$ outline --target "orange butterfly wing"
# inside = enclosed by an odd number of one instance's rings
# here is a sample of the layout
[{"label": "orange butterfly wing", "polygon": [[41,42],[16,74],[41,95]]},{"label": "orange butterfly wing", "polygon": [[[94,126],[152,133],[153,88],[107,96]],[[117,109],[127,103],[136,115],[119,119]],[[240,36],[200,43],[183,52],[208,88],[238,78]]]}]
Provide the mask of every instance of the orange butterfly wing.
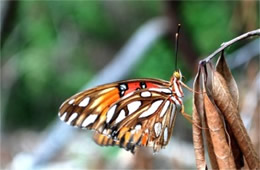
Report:
[{"label": "orange butterfly wing", "polygon": [[[99,86],[95,88],[84,91],[73,96],[64,102],[60,108],[59,117],[65,122],[73,126],[96,130],[94,137],[94,140],[99,144],[104,146],[117,145],[129,150],[134,151],[135,146],[153,146],[155,152],[157,151],[163,146],[167,145],[172,131],[176,114],[176,110],[171,98],[174,97],[169,87],[169,82],[155,79],[137,79],[135,80],[125,81]],[[162,112],[164,112],[164,116],[160,116]]]}]

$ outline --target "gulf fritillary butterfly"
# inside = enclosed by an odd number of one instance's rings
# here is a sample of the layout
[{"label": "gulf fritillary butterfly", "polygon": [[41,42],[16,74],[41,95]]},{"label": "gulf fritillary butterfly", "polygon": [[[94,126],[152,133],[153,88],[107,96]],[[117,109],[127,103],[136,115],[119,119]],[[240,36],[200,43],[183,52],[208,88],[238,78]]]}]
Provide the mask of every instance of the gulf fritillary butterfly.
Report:
[{"label": "gulf fritillary butterfly", "polygon": [[[182,75],[180,70],[174,72],[169,82],[168,81],[157,79],[136,79],[116,82],[114,83],[102,85],[79,93],[69,98],[60,106],[59,115],[60,119],[70,125],[84,129],[88,129],[95,130],[93,137],[96,143],[102,146],[119,146],[134,153],[136,146],[144,146],[153,147],[153,151],[156,152],[168,144],[173,130],[176,116],[178,112],[184,113],[184,109],[182,101],[183,93],[181,85],[189,89],[182,81]],[[179,23],[176,35],[176,54],[175,69],[177,65],[178,39],[180,29],[180,25]]]},{"label": "gulf fritillary butterfly", "polygon": [[177,113],[182,111],[183,107],[182,101],[183,93],[181,86],[183,84],[181,80],[182,76],[180,71],[175,71],[170,81],[166,81],[158,79],[136,79],[116,82],[114,83],[102,85],[79,93],[69,98],[60,106],[59,115],[60,119],[70,125],[84,129],[90,129],[95,130],[94,137],[95,142],[102,146],[119,146],[134,153],[135,147],[144,146],[153,147],[153,151],[156,152],[168,144],[172,133],[176,116]]}]

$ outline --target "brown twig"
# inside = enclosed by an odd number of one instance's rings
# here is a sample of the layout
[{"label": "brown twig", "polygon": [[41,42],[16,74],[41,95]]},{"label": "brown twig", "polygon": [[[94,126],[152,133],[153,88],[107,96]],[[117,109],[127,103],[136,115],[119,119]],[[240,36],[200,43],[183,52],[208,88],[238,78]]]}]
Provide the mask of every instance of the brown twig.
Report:
[{"label": "brown twig", "polygon": [[236,43],[236,42],[241,40],[244,39],[254,36],[260,36],[260,29],[256,29],[258,30],[254,30],[241,35],[227,42],[222,43],[220,48],[219,48],[211,54],[206,58],[200,61],[200,64],[209,62],[211,59],[223,50],[228,47],[234,43]]}]

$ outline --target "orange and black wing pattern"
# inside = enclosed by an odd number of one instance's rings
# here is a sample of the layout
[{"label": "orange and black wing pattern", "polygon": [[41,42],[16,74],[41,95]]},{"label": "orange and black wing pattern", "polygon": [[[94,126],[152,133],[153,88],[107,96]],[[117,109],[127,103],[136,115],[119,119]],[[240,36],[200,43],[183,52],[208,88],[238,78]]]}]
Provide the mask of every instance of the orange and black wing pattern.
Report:
[{"label": "orange and black wing pattern", "polygon": [[146,91],[139,91],[135,93],[135,96],[139,96],[143,93],[147,93],[145,97],[137,97],[131,101],[132,97],[127,101],[116,103],[113,107],[119,108],[114,113],[120,112],[118,117],[112,118],[109,122],[109,126],[103,129],[103,132],[96,132],[94,135],[94,139],[99,145],[106,146],[111,146],[115,145],[126,149],[134,152],[136,147],[143,146],[152,147],[155,152],[159,151],[162,147],[167,145],[171,136],[174,125],[177,110],[167,95],[163,96],[159,93],[153,91],[149,91],[150,95],[149,99],[147,98],[148,94]]},{"label": "orange and black wing pattern", "polygon": [[152,79],[137,79],[135,80],[123,81],[104,85],[84,91],[73,96],[68,99],[61,105],[59,115],[62,120],[71,125],[81,128],[91,129],[95,130],[94,139],[99,145],[106,146],[110,146],[117,145],[133,152],[134,152],[135,146],[146,146],[153,147],[154,151],[158,151],[163,146],[167,145],[172,131],[177,110],[173,101],[174,97],[167,81]]}]

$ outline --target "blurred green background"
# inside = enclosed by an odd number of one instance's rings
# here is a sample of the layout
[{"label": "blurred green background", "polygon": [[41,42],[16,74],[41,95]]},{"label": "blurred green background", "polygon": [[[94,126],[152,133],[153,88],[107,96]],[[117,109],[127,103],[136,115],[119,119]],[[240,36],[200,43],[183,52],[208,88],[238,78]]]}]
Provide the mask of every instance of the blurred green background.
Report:
[{"label": "blurred green background", "polygon": [[[193,62],[207,56],[220,46],[220,44],[248,31],[259,28],[259,1],[201,1],[197,2],[189,1],[175,1],[171,2],[163,1],[63,1],[2,1],[2,5],[7,5],[1,28],[1,115],[2,135],[12,134],[21,129],[39,131],[44,129],[57,118],[57,112],[60,105],[64,100],[74,94],[111,60],[136,30],[147,21],[158,16],[166,16],[173,21],[173,28],[178,23],[182,23],[181,36],[188,43],[180,43],[179,60],[178,65],[187,80],[193,79],[198,62]],[[148,77],[158,78],[169,80],[174,68],[174,45],[173,34],[169,34],[156,41],[144,55],[126,79]],[[248,41],[245,41],[228,49],[227,53],[234,51]],[[191,101],[186,104],[187,113],[191,113]],[[193,56],[188,56],[189,52]]]}]

